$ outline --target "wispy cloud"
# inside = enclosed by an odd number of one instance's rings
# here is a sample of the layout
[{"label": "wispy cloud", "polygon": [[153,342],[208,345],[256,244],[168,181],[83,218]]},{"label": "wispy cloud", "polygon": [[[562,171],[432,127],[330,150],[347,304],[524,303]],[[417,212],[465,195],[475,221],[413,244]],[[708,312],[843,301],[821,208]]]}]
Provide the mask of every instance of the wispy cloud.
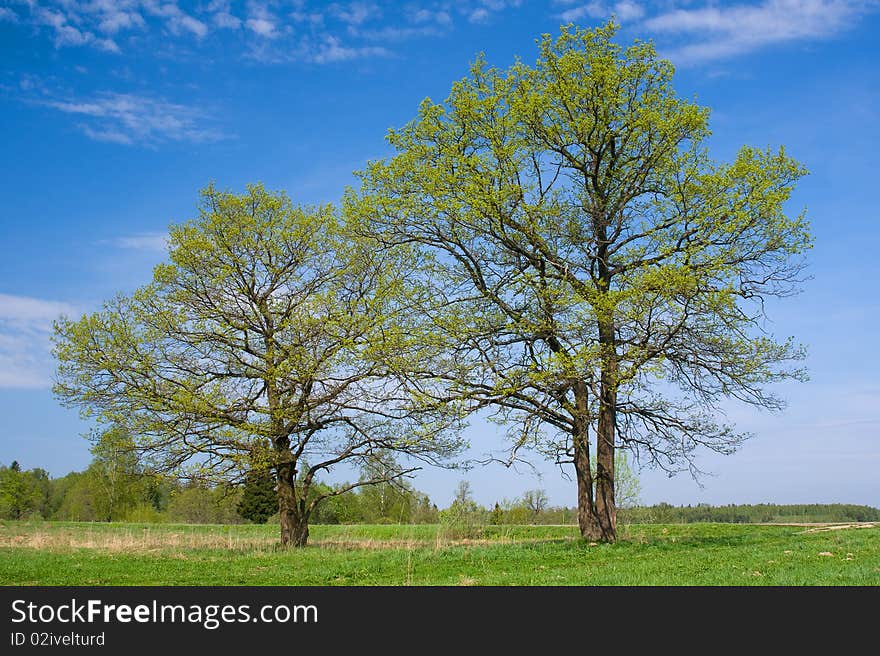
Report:
[{"label": "wispy cloud", "polygon": [[107,34],[113,34],[125,30],[144,28],[146,24],[143,17],[138,11],[137,2],[122,0],[94,0],[83,8],[94,15],[98,30]]},{"label": "wispy cloud", "polygon": [[[14,22],[51,38],[56,47],[89,47],[120,54],[160,46],[162,51],[185,51],[221,42],[228,53],[266,63],[305,62],[320,64],[391,55],[391,43],[407,39],[442,36],[449,33],[458,19],[476,23],[487,22],[501,12],[521,6],[524,0],[412,0],[402,3],[391,0],[230,0],[202,0],[198,2],[182,2],[178,0],[16,0],[9,7],[0,7],[0,21]],[[129,131],[85,125],[82,131],[93,138],[122,143],[133,141]],[[633,0],[622,0],[621,5],[634,5]]]},{"label": "wispy cloud", "polygon": [[[372,42],[393,42],[416,38],[429,37],[437,37],[444,34],[444,30],[440,26],[430,25],[420,25],[416,26],[398,27],[391,26],[375,29],[354,30],[349,33],[361,39]],[[390,51],[386,49],[383,55],[390,55]]]},{"label": "wispy cloud", "polygon": [[460,7],[460,11],[464,14],[469,22],[474,23],[485,23],[492,17],[493,13],[499,12],[511,8],[516,8],[522,5],[522,0],[479,0],[476,2],[467,4]]},{"label": "wispy cloud", "polygon": [[444,9],[432,9],[412,6],[405,9],[405,14],[409,22],[420,25],[425,24],[437,24],[443,26],[447,26],[452,24],[452,18],[448,10]]},{"label": "wispy cloud", "polygon": [[[184,3],[179,0],[19,0],[0,8],[0,20],[42,30],[58,48],[80,46],[117,53],[155,43],[155,39],[186,41],[195,46],[222,41],[229,51],[258,61],[277,63],[305,62],[323,64],[390,55],[394,43],[407,39],[442,36],[451,32],[456,22],[491,23],[503,12],[512,12],[526,4],[521,0],[409,0],[405,4],[388,0],[236,0],[206,0]],[[855,23],[862,15],[880,8],[879,0],[735,0],[723,3],[711,0],[551,0],[546,11],[563,22],[591,22],[614,16],[622,23],[635,26],[640,33],[658,38],[665,55],[680,64],[693,64],[746,54],[771,45],[832,37]],[[94,138],[123,143],[133,138],[126,130],[101,129],[89,124],[82,130]]]},{"label": "wispy cloud", "polygon": [[70,115],[81,117],[85,122],[79,124],[81,131],[90,138],[99,141],[129,145],[152,145],[171,141],[199,143],[216,141],[226,137],[217,129],[204,125],[207,118],[201,111],[182,105],[141,95],[117,93],[102,93],[91,99],[78,99],[39,101],[39,103]]},{"label": "wispy cloud", "polygon": [[347,4],[333,4],[328,7],[331,14],[343,22],[350,25],[358,26],[370,20],[376,19],[382,15],[382,11],[375,3],[361,2],[354,2]]},{"label": "wispy cloud", "polygon": [[559,18],[567,22],[572,22],[581,20],[584,18],[599,18],[606,15],[606,9],[602,2],[594,1],[567,9],[559,14]]},{"label": "wispy cloud", "polygon": [[135,250],[153,253],[165,253],[168,245],[168,237],[167,233],[163,233],[149,232],[119,237],[101,242],[106,243],[118,248]]},{"label": "wispy cloud", "polygon": [[224,12],[218,12],[213,15],[213,22],[218,28],[225,29],[237,29],[241,27],[242,23],[241,19],[236,17],[231,14]]},{"label": "wispy cloud", "polygon": [[34,325],[47,329],[51,326],[51,322],[60,315],[74,312],[73,306],[65,302],[46,300],[0,293],[0,322],[14,325],[20,328]]},{"label": "wispy cloud", "polygon": [[485,7],[479,7],[475,8],[469,12],[467,17],[469,22],[474,23],[482,23],[487,21],[490,17],[490,13]]},{"label": "wispy cloud", "polygon": [[248,17],[245,23],[245,27],[252,32],[264,38],[272,39],[279,36],[279,29],[278,18],[273,15],[266,4],[258,2],[248,2]]},{"label": "wispy cloud", "polygon": [[120,49],[113,39],[97,37],[93,32],[86,30],[72,24],[69,16],[59,11],[38,7],[34,12],[34,19],[37,24],[50,28],[54,34],[54,42],[56,47],[91,45],[105,51],[118,53]]},{"label": "wispy cloud", "polygon": [[174,35],[189,34],[193,35],[200,39],[206,35],[209,29],[207,24],[184,11],[174,2],[160,2],[156,0],[141,0],[145,10],[150,15],[163,19],[168,30]]},{"label": "wispy cloud", "polygon": [[677,63],[688,64],[710,61],[745,54],[773,44],[803,40],[828,38],[852,25],[857,18],[877,4],[850,0],[766,0],[756,5],[726,5],[674,10],[657,15],[644,21],[643,26],[653,33],[697,38],[692,42],[684,43],[665,53]]},{"label": "wispy cloud", "polygon": [[49,337],[52,327],[52,322],[62,314],[74,315],[78,310],[70,303],[0,293],[0,388],[35,389],[48,387],[51,383],[52,366]]},{"label": "wispy cloud", "polygon": [[6,21],[5,22],[18,23],[18,17],[16,13],[12,10],[8,8],[4,7],[0,7],[0,22]]},{"label": "wispy cloud", "polygon": [[391,55],[389,50],[381,46],[364,46],[354,47],[344,45],[338,38],[331,36],[326,36],[322,41],[312,46],[306,46],[303,51],[303,59],[312,63],[323,64],[346,61],[368,57],[386,57]]},{"label": "wispy cloud", "polygon": [[[610,3],[594,0],[590,2],[579,4],[563,11],[558,15],[562,20],[568,22],[575,22],[587,18],[600,19],[609,17],[613,15],[621,22],[629,22],[640,18],[645,15],[645,10],[641,3],[630,0],[621,0],[615,3]],[[563,4],[574,4],[567,2]]]},{"label": "wispy cloud", "polygon": [[211,16],[210,20],[217,28],[238,30],[242,25],[242,20],[232,14],[231,0],[213,0],[207,5],[206,10]]},{"label": "wispy cloud", "polygon": [[143,31],[149,28],[148,18],[165,27],[174,36],[187,35],[201,39],[209,33],[209,25],[193,15],[181,9],[176,0],[20,0],[17,12],[10,7],[0,8],[0,20],[32,25],[48,30],[52,34],[55,47],[89,46],[105,51],[117,53],[122,51],[116,38],[132,31]]}]

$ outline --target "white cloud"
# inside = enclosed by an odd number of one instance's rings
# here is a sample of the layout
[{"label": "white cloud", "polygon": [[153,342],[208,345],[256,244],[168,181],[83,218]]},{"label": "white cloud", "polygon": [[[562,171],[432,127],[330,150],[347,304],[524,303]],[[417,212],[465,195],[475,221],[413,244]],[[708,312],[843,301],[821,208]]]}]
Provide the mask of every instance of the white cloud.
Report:
[{"label": "white cloud", "polygon": [[91,0],[91,2],[81,5],[83,11],[95,15],[98,29],[107,34],[115,34],[122,30],[145,28],[145,22],[138,10],[135,0]]},{"label": "white cloud", "polygon": [[86,124],[79,123],[78,126],[83,133],[92,140],[108,143],[114,143],[124,145],[131,145],[135,143],[132,137],[117,129],[107,127],[101,128],[94,128]]},{"label": "white cloud", "polygon": [[276,34],[275,24],[268,20],[263,18],[251,18],[246,21],[246,27],[253,32],[261,36],[268,38],[273,38]]},{"label": "white cloud", "polygon": [[466,7],[463,12],[466,16],[468,21],[472,23],[484,23],[489,20],[493,12],[498,12],[510,8],[518,7],[522,4],[522,0],[480,0],[477,6]]},{"label": "white cloud", "polygon": [[54,32],[54,42],[56,47],[92,45],[108,52],[119,52],[118,46],[112,39],[96,37],[91,31],[80,29],[69,23],[68,16],[59,11],[54,11],[39,6],[34,12],[34,20],[39,24],[51,28]]},{"label": "white cloud", "polygon": [[319,12],[314,12],[294,11],[289,14],[289,16],[294,22],[301,23],[307,23],[314,26],[322,24],[324,20],[324,15]]},{"label": "white cloud", "polygon": [[808,39],[827,38],[851,25],[868,7],[867,3],[849,0],[766,0],[762,4],[709,6],[695,9],[678,9],[661,14],[644,21],[644,26],[651,32],[678,35],[695,35],[698,41],[681,45],[666,54],[675,61],[684,64],[713,60],[744,54],[772,44]]},{"label": "white cloud", "polygon": [[16,13],[12,10],[8,8],[4,7],[0,7],[0,22],[4,21],[12,23],[18,23],[18,17]]},{"label": "white cloud", "polygon": [[562,20],[568,22],[578,21],[585,17],[596,18],[600,18],[605,16],[607,11],[604,5],[600,2],[590,2],[564,11],[559,15]]},{"label": "white cloud", "polygon": [[39,102],[62,112],[86,118],[88,122],[78,125],[85,135],[94,140],[123,144],[154,145],[161,142],[178,141],[195,143],[216,141],[225,137],[219,131],[201,125],[205,115],[191,108],[159,99],[131,94],[103,93],[90,100],[56,100]]},{"label": "white cloud", "polygon": [[418,24],[433,23],[440,25],[449,25],[453,22],[450,14],[444,10],[434,10],[423,8],[411,8],[407,10],[407,19],[412,23]]},{"label": "white cloud", "polygon": [[560,13],[559,17],[564,21],[573,22],[588,18],[599,19],[614,15],[621,22],[628,22],[642,17],[645,11],[642,5],[632,0],[622,0],[613,4],[607,4],[598,0],[594,1],[571,8]]},{"label": "white cloud", "polygon": [[167,233],[142,233],[138,234],[120,237],[105,242],[119,248],[150,252],[165,253],[168,245],[168,237]]},{"label": "white cloud", "polygon": [[51,322],[61,314],[70,314],[76,311],[70,303],[46,300],[0,293],[0,322],[15,324],[19,327],[35,326],[41,329],[47,329],[51,327]]},{"label": "white cloud", "polygon": [[353,34],[364,40],[385,42],[390,41],[398,41],[412,38],[423,37],[434,37],[442,35],[444,32],[439,27],[428,25],[415,27],[387,27],[371,30],[359,30],[351,32]]},{"label": "white cloud", "polygon": [[[383,0],[337,0],[333,3],[314,0],[210,0],[184,3],[178,0],[14,0],[12,9],[1,8],[0,19],[34,26],[55,41],[56,47],[89,47],[110,52],[155,47],[157,39],[202,41],[214,33],[213,43],[230,41],[244,57],[267,63],[303,62],[326,63],[389,55],[387,42],[403,39],[444,35],[452,28],[455,14],[477,22],[485,21],[495,13],[521,4],[521,0],[414,0],[398,4]],[[91,139],[128,145],[143,141],[136,131],[109,121],[86,121],[78,127]],[[69,113],[82,113],[69,102],[53,106]],[[241,30],[250,36],[244,39],[233,37],[230,33]],[[156,107],[153,103],[144,110],[148,114]],[[31,7],[20,10],[18,5]],[[129,38],[139,32],[138,38]]]},{"label": "white cloud", "polygon": [[167,27],[172,34],[177,35],[188,33],[192,34],[201,40],[208,32],[208,25],[185,12],[174,2],[161,3],[157,0],[142,0],[145,10],[150,14],[164,19]]},{"label": "white cloud", "polygon": [[350,25],[358,26],[369,20],[379,17],[381,15],[381,11],[378,6],[372,3],[360,2],[355,2],[345,5],[334,4],[329,7],[331,13],[340,20]]},{"label": "white cloud", "polygon": [[390,52],[385,47],[375,46],[349,47],[342,44],[339,39],[333,36],[325,36],[323,40],[316,46],[307,49],[304,54],[304,59],[312,63],[323,64],[377,56],[389,56]]},{"label": "white cloud", "polygon": [[238,18],[226,12],[218,12],[213,15],[214,24],[221,29],[237,29],[241,27],[242,21]]},{"label": "white cloud", "polygon": [[242,20],[232,14],[232,9],[230,0],[212,0],[205,9],[211,16],[211,20],[216,27],[223,29],[236,29],[240,28],[242,24]]},{"label": "white cloud", "polygon": [[278,28],[277,19],[269,10],[265,4],[250,1],[249,6],[249,16],[245,23],[247,29],[262,37],[270,39],[278,37]]},{"label": "white cloud", "polygon": [[76,307],[68,303],[0,293],[0,388],[36,389],[48,387],[51,383],[52,362],[51,361],[49,335],[52,329],[52,322],[62,314],[77,315]]},{"label": "white cloud", "polygon": [[472,23],[482,23],[487,21],[490,15],[489,11],[484,8],[477,8],[470,12],[468,16],[468,21]]},{"label": "white cloud", "polygon": [[624,0],[615,4],[613,12],[620,21],[624,22],[640,18],[645,14],[643,7],[639,4],[630,0]]}]

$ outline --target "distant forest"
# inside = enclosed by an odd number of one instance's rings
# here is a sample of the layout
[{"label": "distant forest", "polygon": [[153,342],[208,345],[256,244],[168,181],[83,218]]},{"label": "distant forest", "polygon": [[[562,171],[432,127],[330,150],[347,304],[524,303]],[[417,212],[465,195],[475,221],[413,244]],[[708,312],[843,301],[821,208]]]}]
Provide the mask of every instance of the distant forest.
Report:
[{"label": "distant forest", "polygon": [[[242,486],[214,487],[151,475],[140,470],[135,462],[97,456],[86,470],[53,479],[41,468],[25,470],[16,462],[0,467],[0,519],[201,523],[224,524],[277,522],[277,503],[272,475],[249,475]],[[461,481],[450,506],[440,509],[428,496],[405,482],[366,486],[332,498],[319,507],[313,523],[334,524],[383,523],[405,524],[436,523],[471,526],[498,524],[577,524],[576,508],[551,506],[543,490],[528,490],[517,499],[500,499],[489,509],[473,501],[469,483]],[[706,504],[679,506],[662,503],[650,506],[634,505],[620,509],[620,521],[627,524],[716,522],[735,523],[880,521],[880,509],[868,506],[844,504],[809,504],[787,505],[769,504],[712,506]],[[312,493],[320,493],[320,484]]]}]

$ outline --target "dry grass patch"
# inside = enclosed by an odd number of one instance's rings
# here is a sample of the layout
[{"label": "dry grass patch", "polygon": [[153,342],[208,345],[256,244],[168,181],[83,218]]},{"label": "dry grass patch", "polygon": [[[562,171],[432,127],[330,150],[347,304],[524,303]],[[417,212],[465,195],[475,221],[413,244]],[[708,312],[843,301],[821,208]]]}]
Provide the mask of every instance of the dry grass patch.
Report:
[{"label": "dry grass patch", "polygon": [[874,528],[877,524],[873,522],[857,522],[859,523],[834,524],[814,525],[800,533],[811,533],[840,530],[853,529]]},{"label": "dry grass patch", "polygon": [[85,549],[117,553],[155,553],[169,550],[192,549],[223,549],[235,551],[267,550],[274,547],[278,539],[256,536],[226,535],[200,531],[158,531],[130,529],[117,531],[95,530],[42,530],[38,529],[25,533],[14,533],[0,532],[0,547],[28,548],[53,552],[61,552]]}]

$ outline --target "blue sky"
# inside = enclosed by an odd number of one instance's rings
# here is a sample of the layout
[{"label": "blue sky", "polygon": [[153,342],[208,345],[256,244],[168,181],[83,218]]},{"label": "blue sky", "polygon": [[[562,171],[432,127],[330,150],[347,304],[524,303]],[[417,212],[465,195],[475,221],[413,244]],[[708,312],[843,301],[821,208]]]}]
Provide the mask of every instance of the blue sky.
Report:
[{"label": "blue sky", "polygon": [[[442,100],[479,51],[498,67],[536,58],[535,38],[569,21],[594,26],[614,13],[622,24],[620,41],[649,37],[677,65],[676,90],[712,108],[712,155],[729,159],[740,145],[783,145],[811,171],[795,192],[789,210],[807,209],[817,237],[804,294],[769,306],[775,334],[795,336],[809,346],[811,382],[779,389],[791,401],[788,410],[774,416],[730,405],[729,416],[756,436],[732,457],[703,456],[698,464],[710,473],[699,486],[686,475],[640,474],[644,502],[851,502],[880,506],[880,358],[876,344],[880,313],[876,180],[880,119],[880,2],[846,0],[594,2],[484,0],[392,2],[0,0],[0,417],[0,462],[44,467],[57,476],[88,463],[87,424],[52,400],[48,333],[55,315],[93,310],[105,298],[148,281],[152,265],[162,260],[163,235],[169,223],[193,216],[198,190],[210,181],[237,190],[253,180],[286,190],[298,202],[335,201],[365,161],[386,155],[385,131],[410,120],[424,96]],[[517,473],[493,466],[470,473],[477,500],[487,503],[543,486],[554,503],[574,505],[574,486],[551,467],[542,464],[540,480],[530,469]],[[440,503],[447,504],[460,473],[424,472],[415,482]],[[469,434],[477,454],[499,447],[496,429],[477,420]]]}]

